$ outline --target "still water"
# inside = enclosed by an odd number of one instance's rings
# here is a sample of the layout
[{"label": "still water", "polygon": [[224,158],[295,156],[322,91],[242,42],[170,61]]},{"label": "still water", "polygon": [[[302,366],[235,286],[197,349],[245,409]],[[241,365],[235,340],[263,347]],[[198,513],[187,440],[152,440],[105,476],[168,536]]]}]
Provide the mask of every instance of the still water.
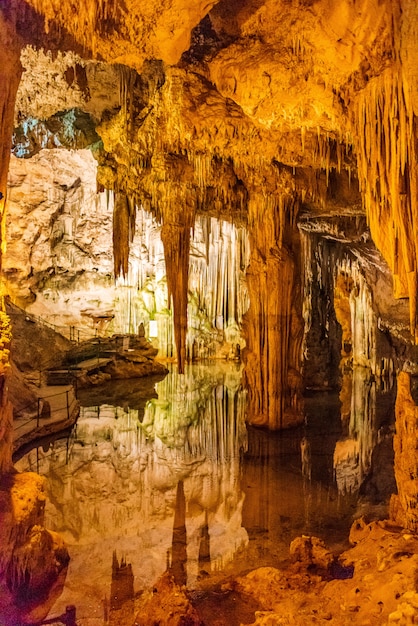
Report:
[{"label": "still water", "polygon": [[[241,367],[234,363],[221,365],[193,364],[181,375],[174,369],[162,380],[149,379],[114,382],[103,388],[80,392],[81,413],[72,434],[36,446],[16,462],[17,471],[36,471],[47,478],[46,527],[59,533],[67,543],[71,558],[62,592],[51,608],[49,617],[64,613],[67,605],[75,605],[79,626],[97,626],[109,623],[111,612],[152,586],[167,569],[197,597],[231,576],[265,565],[279,566],[287,560],[290,540],[301,534],[314,534],[324,539],[332,550],[344,549],[352,520],[366,512],[385,516],[385,503],[393,485],[390,457],[392,393],[379,393],[363,368],[349,377],[347,395],[316,394],[306,400],[306,422],[303,427],[281,433],[270,433],[245,426],[246,395],[241,386]],[[122,576],[124,585],[117,587]]]}]

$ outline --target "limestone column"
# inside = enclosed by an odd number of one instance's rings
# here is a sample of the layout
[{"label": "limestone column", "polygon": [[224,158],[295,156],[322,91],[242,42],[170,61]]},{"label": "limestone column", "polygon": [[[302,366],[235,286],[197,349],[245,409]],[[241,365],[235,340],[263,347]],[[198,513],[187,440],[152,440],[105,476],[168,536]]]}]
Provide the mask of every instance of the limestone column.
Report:
[{"label": "limestone column", "polygon": [[[5,18],[4,14],[0,11],[0,272],[2,259],[5,249],[5,213],[7,180],[11,149],[14,120],[14,109],[17,89],[19,84],[22,69],[20,61],[20,44],[18,38]],[[5,314],[3,301],[4,291],[2,286],[0,296],[0,431],[0,474],[9,471],[12,466],[11,455],[12,449],[12,418],[11,407],[7,399],[5,375],[7,369],[10,337],[10,329],[8,319]]]},{"label": "limestone column", "polygon": [[302,422],[300,361],[303,330],[299,262],[299,234],[293,217],[297,208],[293,198],[278,197],[253,198],[250,203],[250,220],[249,229],[251,253],[247,276],[250,307],[244,318],[244,333],[247,346],[243,354],[245,364],[244,377],[249,395],[249,414],[248,421],[252,424],[275,430],[292,426]]}]

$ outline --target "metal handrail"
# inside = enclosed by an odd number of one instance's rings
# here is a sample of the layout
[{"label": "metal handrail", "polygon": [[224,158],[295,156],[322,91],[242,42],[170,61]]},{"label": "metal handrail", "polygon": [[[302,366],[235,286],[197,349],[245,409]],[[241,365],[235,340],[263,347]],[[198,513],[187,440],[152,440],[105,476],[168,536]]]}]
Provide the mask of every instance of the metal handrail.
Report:
[{"label": "metal handrail", "polygon": [[[31,417],[20,424],[13,431],[18,431],[29,423],[35,420],[37,421],[37,427],[39,427],[39,422],[42,417],[42,410],[43,406],[40,402],[44,401],[48,402],[48,398],[66,395],[66,401],[64,406],[50,410],[49,417],[63,409],[66,409],[67,415],[67,419],[69,419],[72,413],[74,406],[77,406],[78,402],[75,395],[69,401],[69,394],[72,389],[67,389],[66,391],[44,397],[39,397],[36,403],[37,412],[36,417]],[[32,405],[35,405],[33,402]]]},{"label": "metal handrail", "polygon": [[79,328],[74,325],[68,326],[60,326],[49,321],[37,315],[29,313],[22,309],[16,305],[13,305],[20,310],[17,312],[8,312],[9,318],[21,316],[30,321],[37,322],[52,329],[71,341],[75,343],[80,343],[80,335],[84,335],[86,339],[89,339],[102,336],[105,337],[110,337],[113,333],[109,331],[105,331],[100,335],[97,328],[89,332],[89,329]]}]

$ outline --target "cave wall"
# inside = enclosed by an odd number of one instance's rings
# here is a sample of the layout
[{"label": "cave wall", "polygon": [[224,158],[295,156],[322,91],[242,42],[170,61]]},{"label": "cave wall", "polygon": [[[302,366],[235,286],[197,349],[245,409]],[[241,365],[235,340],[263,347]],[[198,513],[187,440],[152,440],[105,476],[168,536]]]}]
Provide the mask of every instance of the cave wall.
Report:
[{"label": "cave wall", "polygon": [[402,526],[416,533],[418,529],[417,500],[418,499],[417,486],[418,465],[417,460],[417,429],[418,407],[411,393],[411,373],[407,371],[401,371],[398,377],[398,386],[396,404],[396,434],[394,438],[395,468],[395,473],[398,490],[397,494],[392,496],[391,505],[391,516]]},{"label": "cave wall", "polygon": [[[162,227],[151,214],[140,207],[136,207],[129,256],[126,260],[125,275],[115,280],[112,238],[120,236],[120,230],[114,227],[117,197],[113,191],[96,192],[97,163],[89,149],[44,148],[29,158],[11,157],[8,181],[8,207],[6,225],[8,252],[2,264],[6,290],[12,302],[55,327],[68,338],[82,340],[96,335],[107,336],[113,333],[138,333],[139,324],[143,324],[146,336],[152,338],[161,358],[175,358],[173,315],[169,308]],[[193,223],[193,232],[190,236],[187,300],[188,333],[185,347],[188,359],[205,358],[226,358],[246,345],[240,332],[243,315],[249,306],[245,275],[249,253],[247,229],[210,216],[197,216]],[[123,208],[127,207],[126,198],[122,198]]]}]

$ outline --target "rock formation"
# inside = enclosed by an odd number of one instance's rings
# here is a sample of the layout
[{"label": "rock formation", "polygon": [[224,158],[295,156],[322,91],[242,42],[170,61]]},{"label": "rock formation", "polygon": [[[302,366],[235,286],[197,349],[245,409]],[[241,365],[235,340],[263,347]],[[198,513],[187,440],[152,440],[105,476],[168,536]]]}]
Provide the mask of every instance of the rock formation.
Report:
[{"label": "rock formation", "polygon": [[[315,537],[305,537],[295,541],[297,561],[284,571],[273,568],[260,568],[237,580],[233,585],[237,590],[247,593],[258,600],[260,608],[253,623],[259,626],[271,624],[289,624],[293,626],[321,622],[344,626],[348,623],[363,624],[406,624],[415,618],[417,609],[417,594],[413,591],[417,557],[415,552],[417,537],[406,533],[400,534],[388,524],[377,522],[370,525],[359,519],[352,527],[357,531],[352,534],[352,547],[339,556],[340,563],[331,564],[329,554]],[[309,548],[307,552],[299,549],[307,544]]]},{"label": "rock formation", "polygon": [[[44,509],[45,505],[44,482],[42,478],[34,473],[27,472],[22,474],[3,475],[0,485],[1,517],[1,540],[2,548],[0,564],[0,614],[5,623],[19,623],[23,612],[36,621],[46,616],[52,601],[48,599],[50,585],[55,582],[68,563],[68,552],[61,538],[55,533],[49,531],[44,528]],[[45,606],[38,608],[41,599],[45,601]]]},{"label": "rock formation", "polygon": [[411,395],[411,376],[406,372],[401,372],[398,377],[398,386],[396,406],[396,434],[394,440],[395,462],[395,472],[398,489],[398,494],[393,496],[391,504],[392,510],[392,516],[401,525],[416,533],[418,528],[417,498],[418,498],[416,481],[418,469],[417,451],[417,443],[418,407]]},{"label": "rock formation", "polygon": [[[147,318],[132,321],[159,324],[168,344],[173,333],[176,346],[167,357],[176,355],[180,373],[195,352],[222,353],[218,330],[229,336],[231,350],[243,347],[244,378],[248,391],[248,422],[275,430],[303,422],[302,389],[335,388],[342,383],[338,366],[367,368],[369,375],[343,379],[341,397],[344,404],[349,386],[391,380],[402,370],[404,360],[416,361],[418,332],[418,191],[417,187],[418,87],[418,9],[414,0],[242,0],[150,2],[135,0],[11,0],[0,3],[1,78],[0,109],[0,207],[2,255],[7,241],[29,244],[31,252],[23,261],[13,254],[4,263],[9,293],[22,304],[48,308],[42,284],[53,285],[62,310],[68,308],[68,275],[85,261],[85,288],[92,284],[99,291],[119,276],[124,288],[130,280],[130,257],[138,247],[137,222],[146,211],[158,226],[165,262],[164,279],[156,270],[147,284],[138,281],[138,291],[147,292],[139,305],[131,306],[134,293],[130,284],[120,308],[136,312],[158,296],[164,301],[164,313],[157,321],[154,303],[147,309]],[[212,219],[228,223],[237,235],[228,266],[234,280],[202,279],[206,270],[196,273],[191,232],[201,226],[207,236]],[[398,395],[397,475],[402,522],[417,530],[407,474],[416,470],[404,418],[417,419],[401,373]],[[11,470],[10,415],[4,381],[10,338],[7,318],[0,323],[0,470]],[[60,181],[54,163],[59,154],[89,149],[88,167],[95,171],[95,181],[60,171],[67,182]],[[84,312],[97,331],[116,315],[113,304],[92,298]],[[24,226],[11,212],[8,235],[4,234],[6,187],[11,151],[14,159],[26,159],[10,169],[10,209],[25,206],[30,222]],[[367,466],[370,447],[354,445],[355,422],[349,425],[347,445],[337,456],[342,463],[352,451]],[[38,168],[49,168],[53,182],[38,186],[31,174]],[[81,225],[88,219],[96,225],[95,237],[83,237]],[[112,227],[112,253],[103,224]],[[208,284],[216,290],[206,301],[202,293]],[[78,152],[67,158],[74,164],[82,153]],[[207,267],[220,267],[218,255]],[[245,272],[245,296],[239,287]],[[168,323],[171,307],[174,331]],[[194,279],[200,289],[189,288]]]},{"label": "rock formation", "polygon": [[[153,211],[161,222],[167,270],[168,296],[172,301],[178,362],[182,370],[186,352],[189,234],[198,213],[219,214],[248,226],[253,256],[248,274],[250,297],[247,328],[246,378],[250,391],[250,421],[273,428],[300,422],[301,354],[300,254],[296,226],[300,206],[313,213],[353,204],[358,185],[373,239],[392,271],[395,296],[409,298],[409,326],[413,339],[416,334],[417,246],[414,139],[415,49],[416,11],[412,2],[382,2],[365,0],[359,5],[347,0],[337,10],[326,0],[306,3],[244,2],[232,10],[227,2],[190,7],[182,1],[157,9],[141,7],[133,0],[120,7],[114,2],[87,3],[80,11],[71,0],[62,3],[14,0],[2,14],[8,29],[17,32],[15,48],[30,43],[21,56],[24,69],[15,115],[20,131],[15,135],[16,153],[32,154],[41,145],[95,146],[98,185],[116,191],[114,218],[115,271],[126,275],[128,252],[137,205]],[[270,303],[260,274],[282,294]],[[37,95],[42,87],[47,90],[44,99]],[[260,301],[264,311],[255,309]]]}]

